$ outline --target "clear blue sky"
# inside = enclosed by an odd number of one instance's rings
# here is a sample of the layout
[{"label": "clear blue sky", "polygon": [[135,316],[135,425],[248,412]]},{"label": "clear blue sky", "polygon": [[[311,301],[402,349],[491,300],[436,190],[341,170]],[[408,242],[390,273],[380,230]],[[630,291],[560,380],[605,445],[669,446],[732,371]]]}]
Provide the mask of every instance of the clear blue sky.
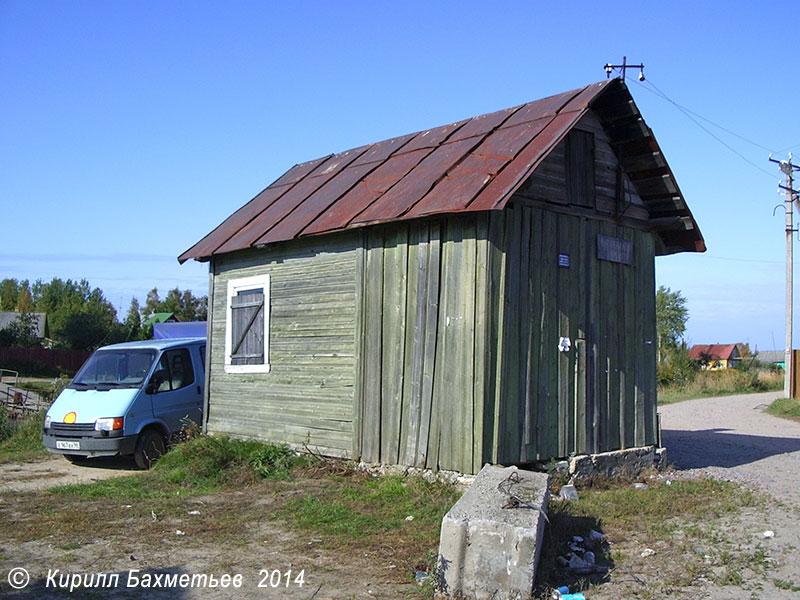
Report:
[{"label": "clear blue sky", "polygon": [[[762,349],[782,348],[784,336],[784,242],[782,213],[773,216],[780,173],[767,159],[770,151],[783,158],[793,149],[800,159],[800,117],[795,12],[791,3],[719,2],[393,2],[205,2],[0,0],[0,276],[22,279],[86,278],[125,313],[133,295],[143,302],[148,289],[188,288],[198,295],[207,293],[207,264],[178,265],[176,257],[295,163],[364,144],[516,105],[604,79],[605,62],[644,62],[648,83],[628,82],[635,100],[660,143],[707,241],[708,253],[657,258],[657,281],[686,295],[690,312],[687,339],[691,343],[747,342]],[[756,166],[729,150],[654,92],[653,84],[674,101],[749,141],[697,120]]]}]

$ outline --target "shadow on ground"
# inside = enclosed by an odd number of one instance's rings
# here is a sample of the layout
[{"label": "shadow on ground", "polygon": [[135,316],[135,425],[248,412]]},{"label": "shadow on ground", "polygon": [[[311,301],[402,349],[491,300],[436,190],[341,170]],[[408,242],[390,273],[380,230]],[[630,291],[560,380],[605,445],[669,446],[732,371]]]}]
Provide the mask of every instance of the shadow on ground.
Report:
[{"label": "shadow on ground", "polygon": [[116,456],[112,457],[95,457],[71,461],[74,465],[79,466],[110,470],[140,470],[136,465],[132,456]]},{"label": "shadow on ground", "polygon": [[800,452],[800,439],[793,438],[762,436],[733,433],[729,429],[718,428],[695,431],[675,430],[662,430],[662,445],[667,448],[670,461],[677,466],[684,469],[715,467],[729,468],[752,463],[768,457],[787,453]]}]

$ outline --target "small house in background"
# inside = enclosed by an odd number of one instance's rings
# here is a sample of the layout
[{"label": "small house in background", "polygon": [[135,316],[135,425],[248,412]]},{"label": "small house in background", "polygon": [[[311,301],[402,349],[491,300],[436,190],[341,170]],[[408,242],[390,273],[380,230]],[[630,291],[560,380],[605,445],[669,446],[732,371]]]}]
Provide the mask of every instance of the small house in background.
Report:
[{"label": "small house in background", "polygon": [[610,80],[519,106],[297,164],[178,258],[210,262],[209,356],[206,430],[279,442],[360,460],[476,473],[484,463],[521,464],[581,454],[652,445],[657,442],[654,256],[682,252],[703,252],[705,243],[662,153],[622,80]]},{"label": "small house in background", "polygon": [[758,350],[755,355],[755,359],[765,366],[777,368],[785,371],[785,350],[780,350],[764,351]]},{"label": "small house in background", "polygon": [[171,312],[162,312],[158,313],[153,313],[142,323],[142,327],[153,326],[156,324],[167,323],[178,323],[179,319]]},{"label": "small house in background", "polygon": [[733,368],[739,364],[741,360],[737,344],[711,344],[707,345],[693,345],[689,352],[689,358],[700,363],[702,369],[707,370],[720,370]]},{"label": "small house in background", "polygon": [[[36,337],[40,339],[48,338],[50,334],[48,325],[47,314],[42,312],[27,313],[33,316],[33,322],[36,328]],[[16,322],[20,320],[21,316],[26,313],[11,311],[0,311],[0,330],[4,329]]]}]

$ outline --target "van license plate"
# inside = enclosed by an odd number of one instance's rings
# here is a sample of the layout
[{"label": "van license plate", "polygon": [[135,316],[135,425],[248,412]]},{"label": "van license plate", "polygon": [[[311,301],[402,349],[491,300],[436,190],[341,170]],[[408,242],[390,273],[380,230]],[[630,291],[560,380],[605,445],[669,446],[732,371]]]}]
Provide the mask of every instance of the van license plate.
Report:
[{"label": "van license plate", "polygon": [[56,448],[64,450],[80,450],[80,442],[76,441],[56,441]]}]

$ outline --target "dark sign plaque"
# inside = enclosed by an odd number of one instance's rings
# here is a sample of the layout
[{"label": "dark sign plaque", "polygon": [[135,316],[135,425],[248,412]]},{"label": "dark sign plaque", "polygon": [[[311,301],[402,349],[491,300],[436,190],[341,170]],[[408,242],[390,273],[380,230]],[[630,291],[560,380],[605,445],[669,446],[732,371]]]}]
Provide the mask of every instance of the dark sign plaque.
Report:
[{"label": "dark sign plaque", "polygon": [[629,265],[632,264],[633,254],[633,242],[625,240],[620,238],[598,234],[597,239],[597,255],[598,259]]}]

